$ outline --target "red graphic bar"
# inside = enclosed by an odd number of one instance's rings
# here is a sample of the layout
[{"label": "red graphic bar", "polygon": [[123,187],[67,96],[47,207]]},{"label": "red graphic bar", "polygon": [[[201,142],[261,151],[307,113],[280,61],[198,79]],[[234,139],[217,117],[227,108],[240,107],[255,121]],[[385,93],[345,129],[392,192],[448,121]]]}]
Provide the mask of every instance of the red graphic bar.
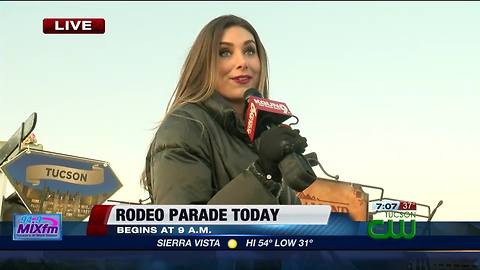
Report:
[{"label": "red graphic bar", "polygon": [[107,235],[108,231],[108,226],[107,222],[113,205],[95,205],[91,211],[88,223],[87,230],[87,236],[103,236]]},{"label": "red graphic bar", "polygon": [[414,202],[404,201],[400,201],[400,205],[399,210],[416,210],[416,203]]}]

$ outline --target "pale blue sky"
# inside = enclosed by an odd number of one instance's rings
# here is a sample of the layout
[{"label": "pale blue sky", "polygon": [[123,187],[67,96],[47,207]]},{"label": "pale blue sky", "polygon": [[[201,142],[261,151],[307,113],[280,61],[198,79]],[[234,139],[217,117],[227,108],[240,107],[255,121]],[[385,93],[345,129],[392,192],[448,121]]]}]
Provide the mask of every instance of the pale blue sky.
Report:
[{"label": "pale blue sky", "polygon": [[[169,98],[176,84],[181,66],[198,32],[211,19],[224,14],[234,14],[249,20],[258,31],[269,56],[272,99],[286,102],[300,120],[299,129],[308,139],[310,151],[316,151],[328,172],[340,175],[341,180],[379,186],[385,188],[385,196],[435,205],[441,198],[445,202],[436,214],[436,220],[479,220],[480,212],[471,203],[477,196],[480,185],[480,172],[476,168],[480,162],[480,127],[477,119],[480,114],[480,60],[478,27],[480,23],[480,3],[470,2],[382,2],[287,2],[271,3],[239,2],[177,3],[155,2],[133,3],[129,2],[9,3],[1,2],[0,7],[0,116],[0,140],[6,140],[32,111],[37,111],[39,119],[35,134],[47,150],[108,161],[125,186],[112,198],[134,201],[143,196],[138,182],[153,129],[162,116]],[[106,19],[106,33],[102,35],[45,35],[42,31],[42,19],[51,17],[97,17]]]}]

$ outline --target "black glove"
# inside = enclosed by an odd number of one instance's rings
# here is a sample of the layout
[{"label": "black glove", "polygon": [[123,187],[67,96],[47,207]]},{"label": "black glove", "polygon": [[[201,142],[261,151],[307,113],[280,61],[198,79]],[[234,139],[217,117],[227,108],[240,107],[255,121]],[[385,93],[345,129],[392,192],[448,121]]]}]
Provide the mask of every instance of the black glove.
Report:
[{"label": "black glove", "polygon": [[287,155],[294,152],[300,154],[304,153],[305,149],[307,146],[307,139],[299,135],[299,130],[293,130],[288,126],[282,125],[273,127],[263,132],[258,139],[255,140],[255,145],[259,158],[255,163],[256,167],[265,175],[268,180],[281,181],[282,175],[278,167],[278,163]]}]

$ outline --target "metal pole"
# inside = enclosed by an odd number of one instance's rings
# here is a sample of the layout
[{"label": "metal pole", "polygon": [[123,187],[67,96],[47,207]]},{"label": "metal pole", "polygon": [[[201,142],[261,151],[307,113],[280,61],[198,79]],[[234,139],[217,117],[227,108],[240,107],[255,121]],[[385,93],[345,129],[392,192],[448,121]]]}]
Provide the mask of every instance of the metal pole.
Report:
[{"label": "metal pole", "polygon": [[3,207],[3,202],[5,198],[6,187],[7,179],[5,175],[0,171],[0,222],[3,221],[2,214],[3,210],[2,205]]}]

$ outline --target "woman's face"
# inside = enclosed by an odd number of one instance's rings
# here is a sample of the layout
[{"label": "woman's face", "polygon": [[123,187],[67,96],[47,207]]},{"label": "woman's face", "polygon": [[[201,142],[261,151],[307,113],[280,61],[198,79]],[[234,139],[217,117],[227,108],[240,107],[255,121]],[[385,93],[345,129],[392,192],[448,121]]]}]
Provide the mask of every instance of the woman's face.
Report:
[{"label": "woman's face", "polygon": [[220,44],[219,55],[217,65],[217,72],[215,82],[216,90],[224,97],[233,102],[243,102],[243,94],[246,89],[251,88],[257,88],[259,83],[259,76],[261,68],[259,57],[257,53],[256,44],[253,35],[243,27],[237,26],[233,26],[225,29]]}]

